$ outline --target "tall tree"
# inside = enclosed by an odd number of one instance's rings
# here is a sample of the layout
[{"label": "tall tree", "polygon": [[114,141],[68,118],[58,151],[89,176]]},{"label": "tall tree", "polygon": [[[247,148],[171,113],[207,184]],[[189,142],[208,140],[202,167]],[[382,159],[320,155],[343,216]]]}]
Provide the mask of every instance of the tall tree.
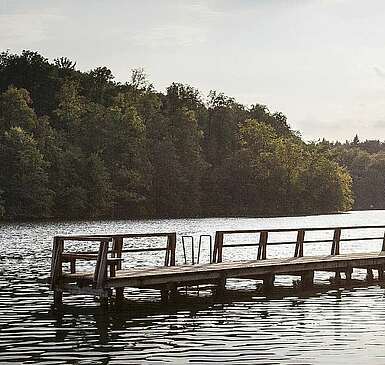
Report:
[{"label": "tall tree", "polygon": [[12,218],[24,218],[28,217],[37,218],[49,216],[52,200],[52,192],[48,187],[48,178],[47,169],[48,165],[40,151],[36,142],[31,135],[19,127],[12,127],[1,136],[0,161],[0,171],[5,171],[8,173],[0,175],[0,185],[4,191],[4,198],[6,210],[6,216]]}]

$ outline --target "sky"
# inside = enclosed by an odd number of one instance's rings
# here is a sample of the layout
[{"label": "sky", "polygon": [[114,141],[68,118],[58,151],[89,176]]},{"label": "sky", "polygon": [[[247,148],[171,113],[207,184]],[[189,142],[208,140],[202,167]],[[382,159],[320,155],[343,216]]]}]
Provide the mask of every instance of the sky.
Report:
[{"label": "sky", "polygon": [[385,139],[385,1],[380,0],[180,0],[0,0],[0,50],[19,52],[24,49],[36,50],[51,60],[57,57],[65,56],[77,62],[77,67],[84,71],[100,66],[109,66],[118,81],[125,82],[130,78],[130,69],[143,67],[156,89],[162,91],[173,82],[186,83],[200,90],[205,97],[211,89],[222,92],[247,105],[258,103],[267,105],[270,111],[280,111],[284,113],[293,129],[300,131],[305,140],[317,140],[324,137],[330,140],[351,140],[357,133],[360,139]]}]

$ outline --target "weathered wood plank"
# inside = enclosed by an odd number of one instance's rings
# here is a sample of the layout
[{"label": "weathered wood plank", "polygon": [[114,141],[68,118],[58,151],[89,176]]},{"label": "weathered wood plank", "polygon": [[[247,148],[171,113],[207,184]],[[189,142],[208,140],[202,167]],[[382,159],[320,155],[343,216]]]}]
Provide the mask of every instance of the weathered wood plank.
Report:
[{"label": "weathered wood plank", "polygon": [[[367,280],[373,280],[373,270],[377,270],[379,280],[384,280],[385,258],[385,237],[359,237],[341,238],[341,229],[384,229],[385,226],[356,226],[352,227],[335,227],[257,230],[216,231],[212,259],[213,263],[207,264],[176,266],[176,232],[128,234],[61,236],[55,237],[52,255],[50,283],[54,290],[55,304],[61,304],[63,290],[82,293],[96,293],[106,301],[108,293],[115,287],[117,302],[122,300],[124,287],[159,288],[167,291],[167,297],[171,297],[170,291],[177,293],[176,287],[204,282],[216,285],[218,290],[222,292],[227,278],[249,278],[262,279],[267,289],[273,287],[275,275],[286,275],[301,276],[303,287],[310,287],[313,283],[314,271],[327,271],[336,273],[336,279],[340,279],[341,273],[345,273],[346,281],[350,283],[353,268],[367,269]],[[121,270],[122,252],[148,252],[165,250],[165,267],[146,267]],[[373,253],[354,253],[340,255],[340,241],[366,241],[382,240],[382,251]],[[257,260],[251,260],[223,262],[223,247],[258,246]],[[123,248],[123,238],[144,238],[147,237],[167,237],[167,245],[163,247]],[[66,241],[100,241],[100,251],[63,253],[64,243]],[[267,245],[295,244],[294,257],[276,258],[267,258]],[[304,256],[304,243],[332,243],[331,254],[322,256]],[[224,242],[224,236],[238,233],[259,233],[259,241],[252,244]],[[269,238],[273,232],[297,232],[297,238],[295,242],[287,241],[277,242]],[[94,272],[76,272],[76,260],[94,260],[96,264]],[[333,231],[333,238],[325,239],[305,240],[306,231]],[[63,273],[62,262],[70,262],[70,273]],[[109,252],[108,242],[113,242]]]},{"label": "weathered wood plank", "polygon": [[294,257],[302,257],[303,255],[303,246],[304,242],[305,232],[304,230],[298,230],[295,251]]},{"label": "weathered wood plank", "polygon": [[[297,273],[303,271],[313,270],[328,271],[339,270],[345,272],[350,268],[354,267],[359,268],[377,267],[385,265],[385,254],[377,253],[367,253],[365,254],[347,254],[335,256],[329,255],[325,256],[301,257],[288,259],[284,258],[220,263],[212,264],[201,264],[193,266],[182,266],[150,268],[122,270],[116,272],[116,277],[107,279],[106,284],[108,287],[121,286],[138,286],[151,285],[172,282],[180,282],[207,279],[220,279],[224,274],[228,277],[242,277],[269,274],[292,273]],[[66,280],[91,280],[92,274],[76,273],[78,274],[67,274],[62,277]]]},{"label": "weathered wood plank", "polygon": [[107,241],[101,241],[100,244],[99,252],[94,274],[94,286],[98,289],[102,288],[104,284],[106,278],[107,272],[107,263],[108,245],[109,241],[105,240]]},{"label": "weathered wood plank", "polygon": [[258,248],[257,259],[262,260],[266,259],[267,250],[266,246],[267,246],[268,237],[268,233],[267,231],[263,231],[261,232],[260,233],[259,245]]},{"label": "weathered wood plank", "polygon": [[60,281],[62,276],[62,255],[64,248],[64,241],[58,237],[54,237],[53,246],[53,250],[51,262],[50,286],[50,288],[53,289],[56,287],[58,281]]},{"label": "weathered wood plank", "polygon": [[340,228],[336,228],[334,231],[333,240],[331,251],[331,255],[339,255],[340,253],[340,244],[341,234],[341,230]]}]

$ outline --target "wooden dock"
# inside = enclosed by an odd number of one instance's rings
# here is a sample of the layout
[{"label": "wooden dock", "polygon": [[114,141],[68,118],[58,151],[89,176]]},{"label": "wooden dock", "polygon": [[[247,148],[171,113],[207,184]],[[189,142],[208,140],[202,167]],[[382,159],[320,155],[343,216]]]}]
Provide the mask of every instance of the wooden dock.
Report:
[{"label": "wooden dock", "polygon": [[[385,266],[385,233],[380,236],[350,237],[343,238],[343,233],[350,233],[356,230],[378,230],[385,231],[385,226],[356,226],[354,227],[337,227],[289,229],[221,231],[216,231],[213,251],[210,255],[210,263],[204,264],[176,265],[176,253],[177,237],[176,232],[140,234],[58,236],[54,238],[52,256],[50,286],[54,293],[54,304],[57,308],[62,305],[63,292],[86,295],[92,295],[100,297],[102,305],[106,305],[114,293],[117,302],[123,300],[123,291],[124,287],[145,288],[152,288],[160,290],[162,300],[166,302],[178,293],[178,287],[205,284],[211,284],[216,292],[223,292],[227,278],[233,278],[262,280],[265,290],[270,290],[274,285],[276,275],[291,275],[301,277],[301,287],[310,288],[313,284],[315,271],[333,272],[336,281],[342,281],[341,272],[345,285],[351,282],[353,269],[366,269],[368,282],[374,281],[373,270],[377,271],[376,280],[383,281]],[[123,269],[122,260],[131,253],[145,253],[148,252],[164,252],[164,264],[159,267],[142,267]],[[372,241],[380,243],[378,252],[348,253],[340,254],[341,242]],[[223,251],[233,247],[255,247],[255,257],[248,260],[236,261],[223,261]],[[160,247],[125,248],[125,241],[139,238],[144,239],[156,238],[165,239],[165,245]],[[67,241],[99,243],[98,250],[85,252],[81,251],[65,252],[65,245]],[[282,258],[267,258],[268,246],[293,245],[293,256]],[[330,245],[330,255],[314,256],[304,256],[304,248],[305,244]],[[256,243],[227,243],[225,237],[236,234],[249,234],[258,237]],[[305,240],[306,232],[324,231],[330,235],[330,239]],[[295,234],[297,239],[291,241],[269,241],[269,237],[276,233],[289,236]],[[77,271],[78,261],[89,261],[95,263],[93,271]],[[67,262],[68,272],[63,268]]]}]

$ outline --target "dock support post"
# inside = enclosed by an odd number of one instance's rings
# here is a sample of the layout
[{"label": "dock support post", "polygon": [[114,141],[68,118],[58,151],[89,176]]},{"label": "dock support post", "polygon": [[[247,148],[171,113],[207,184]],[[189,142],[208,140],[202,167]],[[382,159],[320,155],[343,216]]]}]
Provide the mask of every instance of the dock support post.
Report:
[{"label": "dock support post", "polygon": [[374,278],[373,274],[373,270],[370,268],[368,268],[367,271],[366,280],[370,282],[371,280],[372,282]]},{"label": "dock support post", "polygon": [[70,270],[71,274],[74,274],[76,271],[76,260],[74,259],[73,258],[70,262]]},{"label": "dock support post", "polygon": [[215,292],[215,296],[220,296],[224,294],[226,286],[226,279],[223,275],[221,278],[217,280],[216,285],[214,290]]},{"label": "dock support post", "polygon": [[381,265],[378,269],[378,280],[380,281],[384,281],[384,267],[382,266]]},{"label": "dock support post", "polygon": [[101,297],[100,300],[100,307],[104,310],[108,309],[108,297]]},{"label": "dock support post", "polygon": [[179,293],[177,287],[177,283],[173,283],[169,285],[169,299],[171,302],[175,302],[177,300]]},{"label": "dock support post", "polygon": [[340,283],[341,279],[341,273],[340,271],[336,271],[335,274],[335,281],[336,283]]},{"label": "dock support post", "polygon": [[54,307],[57,309],[61,308],[63,304],[63,291],[59,289],[54,289]]},{"label": "dock support post", "polygon": [[177,283],[170,283],[172,284],[168,284],[162,285],[162,286],[160,290],[161,298],[161,303],[163,304],[167,304],[170,302],[174,302],[177,300],[179,293],[177,287],[178,289]]},{"label": "dock support post", "polygon": [[122,287],[118,287],[120,288],[116,288],[116,302],[117,304],[121,304],[123,302],[124,298],[124,288]]},{"label": "dock support post", "polygon": [[271,291],[274,287],[275,275],[273,274],[267,274],[263,279],[263,287],[265,291]]},{"label": "dock support post", "polygon": [[161,303],[163,304],[167,304],[169,300],[169,291],[166,285],[165,285],[161,288],[160,292],[161,296]]},{"label": "dock support post", "polygon": [[352,276],[353,269],[351,268],[347,268],[345,272],[345,275],[347,284],[351,284]]},{"label": "dock support post", "polygon": [[108,309],[108,292],[106,289],[100,296],[100,305],[101,309],[106,310]]},{"label": "dock support post", "polygon": [[312,287],[314,283],[314,271],[307,271],[301,275],[301,282],[302,288],[307,289]]}]

